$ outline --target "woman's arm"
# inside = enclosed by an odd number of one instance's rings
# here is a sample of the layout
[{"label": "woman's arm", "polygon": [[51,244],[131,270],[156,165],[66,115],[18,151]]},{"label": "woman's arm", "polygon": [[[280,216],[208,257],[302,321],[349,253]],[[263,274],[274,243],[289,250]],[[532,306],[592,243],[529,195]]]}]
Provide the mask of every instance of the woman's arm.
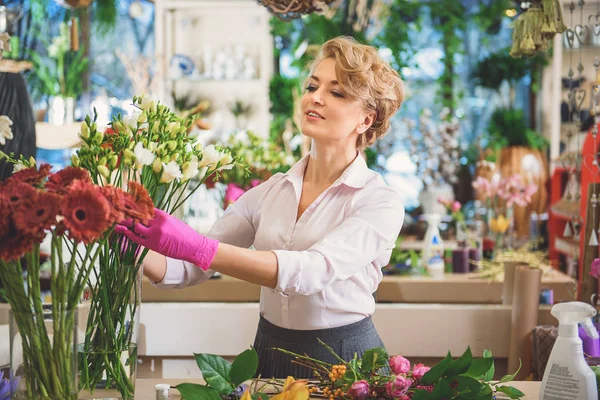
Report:
[{"label": "woman's arm", "polygon": [[278,265],[277,258],[273,252],[252,250],[238,247],[220,242],[215,257],[210,268],[215,271],[252,283],[271,288],[276,288],[278,280]]}]

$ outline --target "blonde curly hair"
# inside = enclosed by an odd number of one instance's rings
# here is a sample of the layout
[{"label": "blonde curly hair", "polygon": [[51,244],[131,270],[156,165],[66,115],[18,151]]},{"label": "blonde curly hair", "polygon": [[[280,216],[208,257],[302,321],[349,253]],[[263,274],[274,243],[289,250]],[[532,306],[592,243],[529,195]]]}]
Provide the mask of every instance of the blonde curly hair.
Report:
[{"label": "blonde curly hair", "polygon": [[385,61],[379,55],[376,48],[359,43],[352,37],[341,36],[329,40],[323,44],[318,54],[310,67],[311,75],[322,60],[329,58],[334,59],[337,79],[341,88],[349,99],[360,100],[366,113],[375,112],[375,120],[369,129],[357,138],[357,149],[363,149],[371,145],[378,139],[388,133],[391,118],[400,107],[404,99],[404,83],[397,72]]}]

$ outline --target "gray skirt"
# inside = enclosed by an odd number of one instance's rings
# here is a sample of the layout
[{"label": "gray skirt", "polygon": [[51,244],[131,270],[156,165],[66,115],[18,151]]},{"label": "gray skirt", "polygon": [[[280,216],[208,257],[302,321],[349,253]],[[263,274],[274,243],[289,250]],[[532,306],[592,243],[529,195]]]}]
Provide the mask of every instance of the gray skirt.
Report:
[{"label": "gray skirt", "polygon": [[318,338],[331,347],[343,360],[350,361],[356,352],[359,358],[368,349],[378,347],[385,347],[374,326],[370,316],[358,322],[336,328],[313,330],[291,330],[274,325],[261,316],[258,327],[254,344],[259,357],[257,374],[264,378],[284,378],[291,376],[298,378],[313,378],[312,370],[292,362],[293,357],[275,349],[280,348],[299,354],[305,354],[312,358],[334,364],[338,361],[326,348],[319,343]]}]

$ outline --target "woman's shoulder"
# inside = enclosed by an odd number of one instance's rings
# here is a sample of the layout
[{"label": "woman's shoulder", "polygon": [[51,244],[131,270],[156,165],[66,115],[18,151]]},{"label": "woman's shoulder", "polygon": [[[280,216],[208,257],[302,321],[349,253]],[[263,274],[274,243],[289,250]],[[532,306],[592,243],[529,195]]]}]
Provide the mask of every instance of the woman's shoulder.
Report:
[{"label": "woman's shoulder", "polygon": [[359,205],[372,204],[380,204],[391,203],[396,204],[401,207],[403,207],[403,197],[401,188],[389,185],[384,179],[380,173],[371,170],[368,178],[364,187],[355,194],[355,204]]}]

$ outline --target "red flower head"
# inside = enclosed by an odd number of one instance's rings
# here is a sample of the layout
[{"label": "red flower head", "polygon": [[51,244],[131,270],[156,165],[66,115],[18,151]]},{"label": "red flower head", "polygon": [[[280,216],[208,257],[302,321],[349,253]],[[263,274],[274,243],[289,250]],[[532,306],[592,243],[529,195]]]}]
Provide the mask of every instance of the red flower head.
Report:
[{"label": "red flower head", "polygon": [[128,183],[128,193],[125,194],[124,199],[123,211],[125,215],[125,218],[129,218],[140,221],[144,224],[147,224],[149,220],[154,217],[154,206],[153,202],[144,186],[136,182],[132,181]]},{"label": "red flower head", "polygon": [[12,213],[12,208],[8,200],[0,194],[0,238],[7,234],[9,229],[9,219]]},{"label": "red flower head", "polygon": [[11,218],[9,218],[4,222],[6,225],[6,233],[0,236],[0,260],[9,261],[17,259],[27,252],[31,251],[38,238],[32,235],[29,235],[17,229]]},{"label": "red flower head", "polygon": [[14,214],[14,223],[18,230],[37,237],[41,236],[43,238],[44,234],[44,230],[48,229],[56,223],[56,217],[58,213],[60,201],[60,196],[51,193],[43,192],[39,192],[34,202],[32,202],[31,207]]},{"label": "red flower head", "polygon": [[88,183],[92,182],[88,171],[81,168],[69,166],[60,171],[51,175],[50,176],[46,185],[47,191],[59,194],[64,194],[68,192],[68,187],[73,181],[78,180]]},{"label": "red flower head", "polygon": [[12,208],[13,212],[17,212],[23,209],[28,210],[35,201],[38,191],[30,185],[21,181],[9,178],[1,189],[0,195],[3,195],[8,201]]},{"label": "red flower head", "polygon": [[123,208],[125,193],[121,190],[113,186],[107,185],[99,188],[99,190],[102,194],[108,201],[110,208],[110,216],[109,218],[110,224],[121,222],[124,218],[124,210]]},{"label": "red flower head", "polygon": [[88,244],[101,237],[104,232],[110,228],[111,224],[109,220],[111,211],[108,201],[96,187],[91,183],[75,180],[69,186],[67,194],[63,197],[60,210],[61,214],[64,218],[62,222],[68,231],[69,238],[82,243]]},{"label": "red flower head", "polygon": [[26,183],[33,186],[37,187],[41,186],[50,173],[52,167],[48,164],[43,164],[39,167],[39,171],[35,166],[33,167],[24,169],[17,172],[12,175],[13,179]]}]

